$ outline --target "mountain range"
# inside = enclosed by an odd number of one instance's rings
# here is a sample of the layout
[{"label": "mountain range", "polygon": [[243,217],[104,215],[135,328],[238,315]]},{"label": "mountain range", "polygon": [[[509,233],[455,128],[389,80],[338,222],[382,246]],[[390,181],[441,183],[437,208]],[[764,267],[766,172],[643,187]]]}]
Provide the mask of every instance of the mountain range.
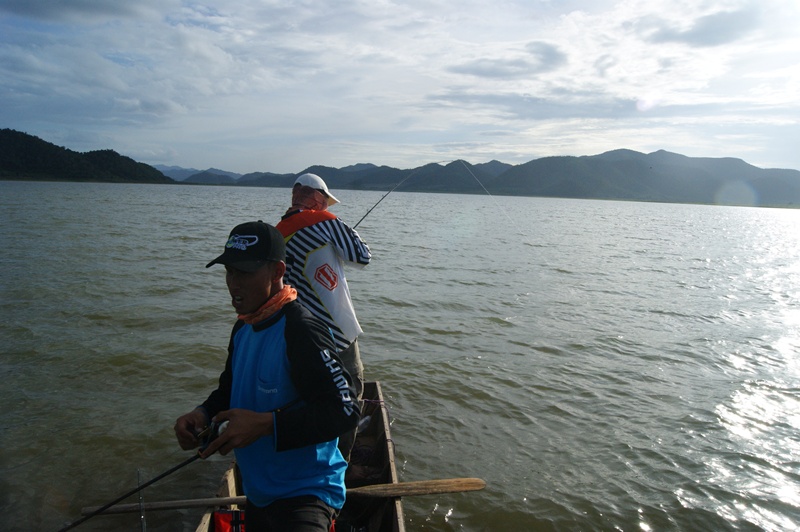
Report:
[{"label": "mountain range", "polygon": [[800,171],[788,169],[762,169],[735,158],[714,158],[690,157],[661,150],[646,154],[631,150],[621,149],[590,156],[558,156],[535,159],[521,165],[512,165],[496,161],[474,165],[459,159],[446,165],[433,163],[405,170],[365,163],[339,168],[312,166],[295,173],[253,172],[244,175],[212,168],[206,170],[139,163],[112,150],[104,150],[81,153],[57,146],[25,133],[4,129],[0,131],[0,179],[21,179],[128,182],[236,186],[291,187],[298,174],[310,172],[321,176],[331,189],[457,193],[574,198],[778,207],[800,207]]},{"label": "mountain range", "polygon": [[[647,154],[625,149],[619,149],[592,156],[543,157],[517,166],[495,161],[473,165],[460,159],[445,165],[433,163],[413,169],[403,170],[366,163],[340,168],[313,166],[295,174],[281,174],[258,172],[241,175],[210,169],[186,177],[184,183],[246,186],[291,187],[298,174],[309,172],[320,175],[332,189],[378,190],[387,191],[395,187],[400,191],[506,195],[709,204],[781,207],[800,207],[800,171],[789,169],[762,169],[735,158],[706,158],[690,157],[662,150]],[[156,166],[166,175],[179,179],[179,170]]]}]

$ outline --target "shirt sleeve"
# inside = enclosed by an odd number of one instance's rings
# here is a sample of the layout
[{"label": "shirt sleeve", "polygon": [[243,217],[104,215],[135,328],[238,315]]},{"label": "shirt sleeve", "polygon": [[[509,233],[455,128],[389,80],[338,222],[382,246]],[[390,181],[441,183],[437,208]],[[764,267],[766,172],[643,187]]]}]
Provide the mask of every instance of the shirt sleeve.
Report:
[{"label": "shirt sleeve", "polygon": [[301,399],[297,407],[275,412],[275,438],[276,450],[280,451],[312,445],[332,440],[352,429],[357,425],[360,413],[352,380],[336,353],[332,337],[326,326],[307,312],[298,304],[287,310],[286,339],[291,379]]},{"label": "shirt sleeve", "polygon": [[339,255],[347,262],[357,266],[363,267],[369,264],[371,259],[371,253],[369,248],[365,241],[361,238],[357,232],[341,220],[337,218],[330,221],[330,239],[332,243],[336,248]]}]

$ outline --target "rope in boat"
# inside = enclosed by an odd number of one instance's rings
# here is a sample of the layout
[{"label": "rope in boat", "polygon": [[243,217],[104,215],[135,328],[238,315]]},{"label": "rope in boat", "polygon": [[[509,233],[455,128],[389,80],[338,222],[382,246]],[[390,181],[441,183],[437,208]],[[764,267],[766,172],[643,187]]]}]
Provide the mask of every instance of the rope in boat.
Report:
[{"label": "rope in boat", "polygon": [[360,400],[365,403],[371,403],[375,404],[384,405],[386,404],[384,400],[362,399]]}]

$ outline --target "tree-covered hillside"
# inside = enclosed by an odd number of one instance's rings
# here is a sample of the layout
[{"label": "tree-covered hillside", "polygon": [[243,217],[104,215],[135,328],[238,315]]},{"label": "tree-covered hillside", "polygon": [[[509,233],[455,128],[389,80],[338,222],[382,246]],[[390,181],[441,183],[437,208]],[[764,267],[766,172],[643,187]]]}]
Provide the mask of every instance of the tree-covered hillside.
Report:
[{"label": "tree-covered hillside", "polygon": [[174,183],[174,181],[149,165],[137,162],[112,150],[103,150],[81,153],[60,147],[28,134],[3,128],[0,132],[0,178],[7,179],[113,182],[148,183]]}]

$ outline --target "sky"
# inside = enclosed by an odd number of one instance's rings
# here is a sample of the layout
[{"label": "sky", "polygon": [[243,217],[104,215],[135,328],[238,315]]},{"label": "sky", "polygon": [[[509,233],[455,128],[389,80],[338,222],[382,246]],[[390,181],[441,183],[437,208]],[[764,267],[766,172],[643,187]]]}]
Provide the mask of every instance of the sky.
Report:
[{"label": "sky", "polygon": [[288,0],[131,0],[0,0],[0,128],[15,129],[79,152],[109,148],[143,163],[238,172],[295,173],[316,164],[339,168],[362,162],[404,169],[462,159],[474,164],[495,160],[514,165],[547,156],[592,155],[623,148],[648,153],[662,149],[693,157],[736,157],[761,168],[800,168],[800,0]]}]

